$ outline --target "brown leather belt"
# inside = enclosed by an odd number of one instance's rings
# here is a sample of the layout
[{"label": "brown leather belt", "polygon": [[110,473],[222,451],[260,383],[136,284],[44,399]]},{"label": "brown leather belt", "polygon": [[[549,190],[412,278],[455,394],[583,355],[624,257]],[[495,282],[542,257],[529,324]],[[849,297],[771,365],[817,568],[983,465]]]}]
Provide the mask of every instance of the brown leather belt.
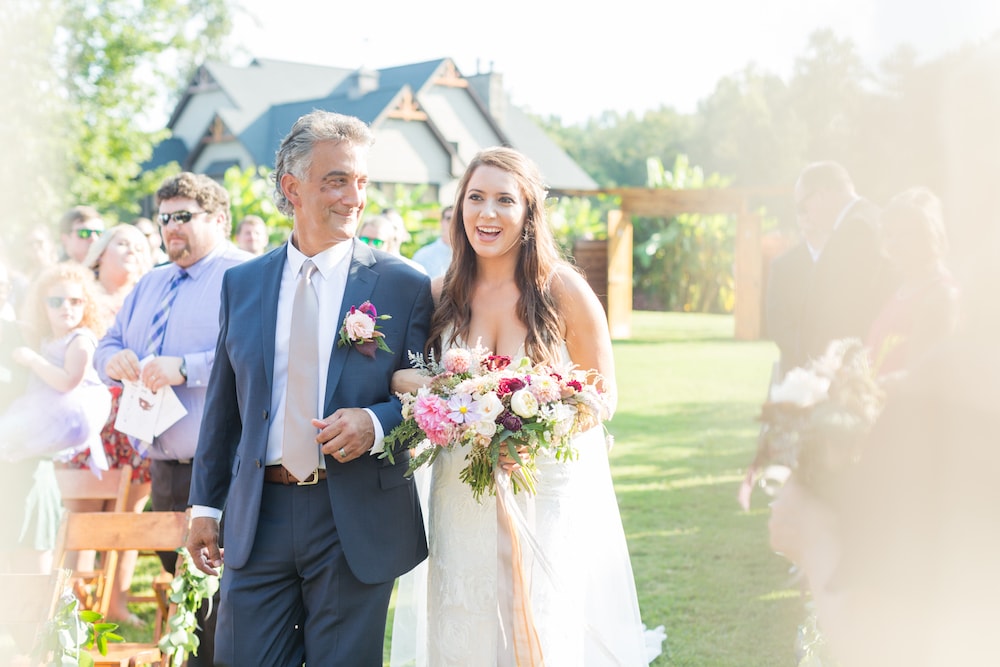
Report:
[{"label": "brown leather belt", "polygon": [[301,482],[282,465],[272,465],[264,467],[264,481],[268,483],[274,483],[286,485],[307,484],[313,484],[321,480],[326,479],[327,475],[326,469],[320,468],[304,482]]}]

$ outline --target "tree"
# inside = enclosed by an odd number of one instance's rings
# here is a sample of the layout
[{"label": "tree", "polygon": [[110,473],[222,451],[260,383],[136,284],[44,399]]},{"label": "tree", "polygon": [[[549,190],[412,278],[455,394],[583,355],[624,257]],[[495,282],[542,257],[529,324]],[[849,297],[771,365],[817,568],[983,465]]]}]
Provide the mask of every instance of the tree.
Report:
[{"label": "tree", "polygon": [[695,119],[695,128],[689,149],[693,160],[711,170],[728,175],[735,184],[743,186],[768,186],[790,182],[799,167],[808,137],[807,128],[789,105],[789,88],[778,76],[758,71],[752,64],[739,73],[720,79],[712,94],[700,103]]},{"label": "tree", "polygon": [[691,118],[668,107],[662,107],[639,116],[633,113],[621,114],[608,111],[580,126],[564,127],[558,117],[535,118],[549,134],[602,187],[643,186],[646,179],[646,160],[653,155],[666,163],[672,163],[688,144],[692,125]]},{"label": "tree", "polygon": [[231,30],[231,15],[225,0],[61,0],[63,10],[56,56],[64,75],[63,85],[70,110],[70,164],[74,173],[69,186],[70,199],[125,214],[137,214],[141,197],[159,184],[163,174],[141,171],[141,165],[151,157],[154,145],[167,136],[166,130],[144,130],[138,124],[151,113],[149,105],[165,91],[175,91],[204,57],[219,55],[221,41]]},{"label": "tree", "polygon": [[[635,218],[633,255],[635,300],[642,308],[704,312],[731,312],[734,302],[734,282],[732,269],[734,258],[735,224],[730,216],[684,213],[670,219],[656,218]],[[706,177],[702,169],[690,165],[687,156],[681,155],[676,160],[672,170],[667,171],[656,157],[648,161],[648,188],[686,189],[723,188],[730,183],[716,172]]]},{"label": "tree", "polygon": [[69,173],[64,164],[66,149],[65,138],[55,130],[65,124],[66,104],[54,91],[58,90],[59,81],[51,61],[49,50],[56,33],[56,0],[7,0],[0,4],[0,117],[3,121],[0,125],[0,193],[8,212],[4,224],[6,232],[23,230],[35,224],[52,220],[52,213],[63,205]]},{"label": "tree", "polygon": [[27,147],[44,146],[47,154],[56,151],[60,159],[51,162],[51,169],[33,168],[30,175],[40,181],[29,188],[36,197],[45,193],[23,223],[51,222],[72,204],[87,203],[113,218],[137,214],[142,197],[152,192],[162,179],[162,172],[142,173],[142,164],[151,157],[154,144],[166,136],[166,131],[145,129],[142,124],[155,125],[156,104],[175,94],[184,79],[202,59],[219,54],[219,46],[232,27],[226,0],[8,0],[4,5],[4,35],[16,57],[4,59],[5,106],[17,104],[16,118],[32,121],[21,138],[10,145],[25,147],[16,154],[19,161],[34,153]]}]

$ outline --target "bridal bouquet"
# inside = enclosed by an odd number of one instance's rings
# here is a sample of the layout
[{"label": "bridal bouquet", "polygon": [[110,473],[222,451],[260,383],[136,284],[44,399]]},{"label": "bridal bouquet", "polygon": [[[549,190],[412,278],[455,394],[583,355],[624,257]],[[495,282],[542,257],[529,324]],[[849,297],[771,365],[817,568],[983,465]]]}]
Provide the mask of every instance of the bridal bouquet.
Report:
[{"label": "bridal bouquet", "polygon": [[521,464],[511,475],[513,489],[534,492],[535,457],[541,452],[549,453],[559,460],[571,460],[577,456],[572,444],[572,436],[600,423],[605,411],[605,402],[601,392],[585,373],[570,366],[561,369],[533,364],[527,357],[513,362],[510,357],[495,355],[477,345],[474,349],[452,348],[444,353],[440,361],[410,353],[411,365],[429,377],[427,384],[416,393],[401,394],[404,421],[387,435],[384,455],[392,460],[393,447],[424,440],[428,445],[410,461],[409,473],[432,462],[443,449],[469,444],[468,465],[461,471],[461,479],[470,486],[477,500],[486,492],[496,494],[494,474],[502,452]]},{"label": "bridal bouquet", "polygon": [[836,474],[858,460],[862,443],[884,406],[885,394],[870,363],[867,351],[858,339],[841,339],[831,343],[822,357],[788,372],[781,382],[772,388],[767,402],[762,406],[760,420],[762,424],[757,455],[751,472],[778,469],[786,474],[795,474],[799,481],[816,490]]}]

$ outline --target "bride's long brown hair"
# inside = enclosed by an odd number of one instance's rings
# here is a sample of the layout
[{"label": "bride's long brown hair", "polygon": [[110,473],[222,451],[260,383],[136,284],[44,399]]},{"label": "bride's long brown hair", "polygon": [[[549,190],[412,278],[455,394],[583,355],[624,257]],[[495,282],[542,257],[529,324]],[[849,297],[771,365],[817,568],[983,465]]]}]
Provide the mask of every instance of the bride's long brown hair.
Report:
[{"label": "bride's long brown hair", "polygon": [[[554,363],[559,360],[562,341],[557,304],[550,284],[559,270],[572,267],[562,256],[545,216],[546,189],[536,165],[518,151],[502,146],[482,150],[472,159],[459,184],[451,232],[453,258],[443,280],[442,293],[432,321],[427,348],[438,355],[444,346],[454,344],[457,338],[467,342],[471,319],[471,296],[477,273],[477,256],[466,235],[464,223],[464,203],[471,175],[481,166],[491,166],[511,174],[518,184],[525,201],[525,217],[514,281],[520,293],[516,309],[517,318],[527,327],[525,353],[535,363]],[[450,339],[443,340],[450,326]]]}]

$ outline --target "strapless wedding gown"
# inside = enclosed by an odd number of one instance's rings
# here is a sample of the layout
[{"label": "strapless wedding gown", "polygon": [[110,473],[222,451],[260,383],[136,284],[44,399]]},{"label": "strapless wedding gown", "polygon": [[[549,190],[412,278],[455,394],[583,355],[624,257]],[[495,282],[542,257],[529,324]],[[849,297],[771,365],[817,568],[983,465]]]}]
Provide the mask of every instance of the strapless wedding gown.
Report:
[{"label": "strapless wedding gown", "polygon": [[[655,650],[649,652],[639,611],[633,575],[610,472],[603,428],[594,428],[574,438],[578,459],[567,463],[543,456],[537,460],[537,496],[521,492],[514,496],[538,552],[526,547],[531,608],[545,667],[643,667],[658,653],[663,634],[654,636]],[[507,667],[515,663],[506,650],[510,631],[500,620],[500,603],[505,587],[498,558],[497,498],[484,494],[478,502],[458,474],[466,464],[467,446],[440,452],[431,468],[428,503],[429,560],[399,581],[390,664],[394,667],[409,665],[436,667]]]}]

